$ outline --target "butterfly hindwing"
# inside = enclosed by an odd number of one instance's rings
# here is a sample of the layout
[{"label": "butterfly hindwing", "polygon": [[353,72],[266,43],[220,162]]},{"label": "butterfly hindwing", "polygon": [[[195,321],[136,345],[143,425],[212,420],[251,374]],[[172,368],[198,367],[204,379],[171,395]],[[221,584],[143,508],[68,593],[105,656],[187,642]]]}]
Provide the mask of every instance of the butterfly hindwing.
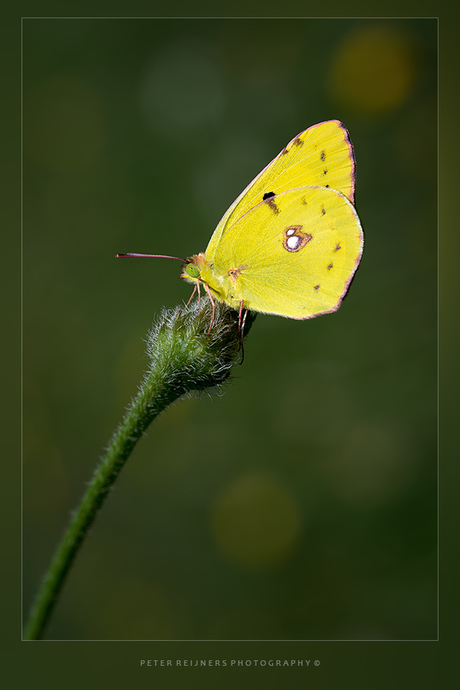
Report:
[{"label": "butterfly hindwing", "polygon": [[303,319],[334,311],[338,308],[360,260],[363,244],[362,229],[354,207],[344,195],[337,191],[321,187],[307,186],[282,192],[252,207],[224,233],[214,255],[213,269],[218,275],[234,277],[227,284],[227,301],[236,305],[242,299],[246,308],[267,313],[277,314],[292,318]]}]

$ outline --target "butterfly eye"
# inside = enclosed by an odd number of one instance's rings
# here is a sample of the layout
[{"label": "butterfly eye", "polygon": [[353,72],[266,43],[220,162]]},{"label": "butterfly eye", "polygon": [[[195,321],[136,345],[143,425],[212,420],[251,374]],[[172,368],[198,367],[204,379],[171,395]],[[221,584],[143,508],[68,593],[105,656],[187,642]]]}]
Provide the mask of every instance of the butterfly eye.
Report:
[{"label": "butterfly eye", "polygon": [[185,268],[185,273],[191,277],[193,278],[197,278],[200,276],[200,272],[197,266],[193,263],[189,263]]}]

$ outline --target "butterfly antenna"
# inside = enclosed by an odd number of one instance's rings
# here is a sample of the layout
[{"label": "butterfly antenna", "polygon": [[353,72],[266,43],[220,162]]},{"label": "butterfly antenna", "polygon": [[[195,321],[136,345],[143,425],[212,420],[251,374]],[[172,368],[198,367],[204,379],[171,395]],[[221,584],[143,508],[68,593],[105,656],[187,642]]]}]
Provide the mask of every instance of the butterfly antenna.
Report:
[{"label": "butterfly antenna", "polygon": [[141,257],[146,258],[165,258],[178,260],[186,264],[186,260],[182,258],[168,255],[153,255],[149,254],[131,253],[125,254],[116,254],[116,258],[137,258]]}]

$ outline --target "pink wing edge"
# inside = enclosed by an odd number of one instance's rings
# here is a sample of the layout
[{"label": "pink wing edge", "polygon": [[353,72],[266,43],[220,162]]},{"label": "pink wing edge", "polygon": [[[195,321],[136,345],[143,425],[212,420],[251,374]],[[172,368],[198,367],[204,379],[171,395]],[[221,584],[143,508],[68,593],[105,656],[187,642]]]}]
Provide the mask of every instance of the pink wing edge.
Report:
[{"label": "pink wing edge", "polygon": [[312,126],[297,135],[288,145],[289,146],[295,139],[306,131],[313,130],[325,124],[333,122],[342,130],[346,144],[347,144],[349,152],[349,158],[351,161],[352,166],[351,183],[351,188],[349,201],[354,205],[354,201],[356,185],[356,161],[354,147],[347,129],[342,122],[336,119],[323,121]]}]

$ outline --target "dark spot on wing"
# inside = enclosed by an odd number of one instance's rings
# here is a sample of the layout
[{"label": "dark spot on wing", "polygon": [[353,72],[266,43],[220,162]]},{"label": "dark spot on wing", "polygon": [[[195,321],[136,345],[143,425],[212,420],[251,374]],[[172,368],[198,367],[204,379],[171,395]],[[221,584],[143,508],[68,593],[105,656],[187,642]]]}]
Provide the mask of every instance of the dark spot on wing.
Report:
[{"label": "dark spot on wing", "polygon": [[298,137],[293,141],[293,145],[297,146],[301,146],[303,145],[303,141]]},{"label": "dark spot on wing", "polygon": [[326,213],[326,211],[324,207],[322,207],[321,213],[323,214],[321,215],[325,215]]},{"label": "dark spot on wing", "polygon": [[320,156],[321,161],[324,162],[326,157],[325,151],[323,149]]},{"label": "dark spot on wing", "polygon": [[275,196],[275,193],[271,191],[271,192],[266,193],[263,195],[263,199],[264,201],[270,198]]},{"label": "dark spot on wing", "polygon": [[321,285],[317,285],[313,287],[315,288],[314,289],[317,291],[319,290],[320,286]]},{"label": "dark spot on wing", "polygon": [[341,249],[341,247],[340,243],[338,243],[335,248],[334,251],[335,252]]},{"label": "dark spot on wing", "polygon": [[273,197],[269,197],[266,201],[271,209],[275,214],[278,214],[279,213],[279,209],[276,205],[275,200],[274,202]]},{"label": "dark spot on wing", "polygon": [[327,168],[323,170],[323,176],[325,176],[327,174],[328,170]]},{"label": "dark spot on wing", "polygon": [[325,187],[328,188],[331,186],[328,184],[326,184]]},{"label": "dark spot on wing", "polygon": [[329,270],[333,267],[333,263],[332,262],[327,266],[328,270]]}]

